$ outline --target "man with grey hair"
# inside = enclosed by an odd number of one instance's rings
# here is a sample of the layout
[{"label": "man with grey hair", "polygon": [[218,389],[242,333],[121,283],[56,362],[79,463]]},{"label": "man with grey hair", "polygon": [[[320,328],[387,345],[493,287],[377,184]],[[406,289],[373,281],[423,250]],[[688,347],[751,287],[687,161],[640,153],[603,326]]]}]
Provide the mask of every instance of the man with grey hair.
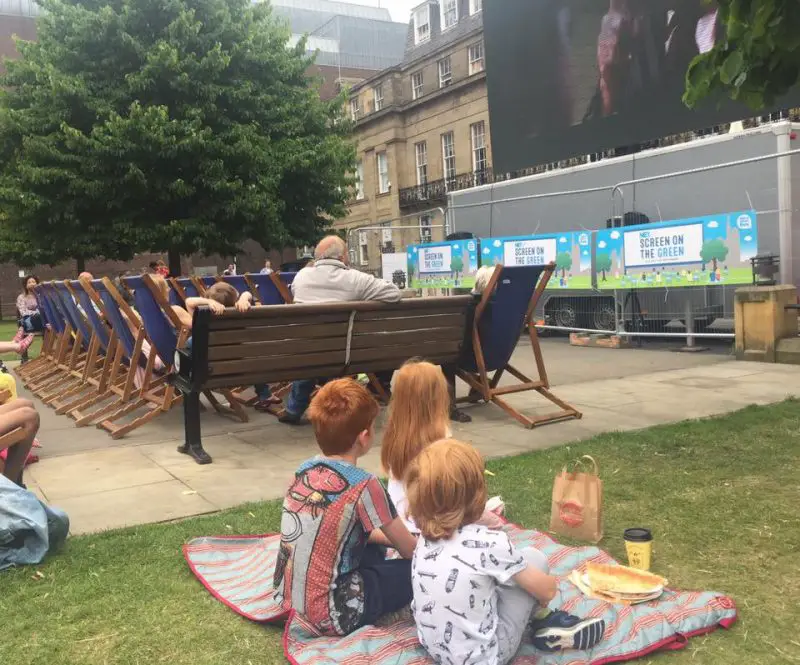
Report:
[{"label": "man with grey hair", "polygon": [[[365,301],[396,302],[400,300],[402,295],[398,287],[361,271],[350,269],[346,243],[339,236],[331,235],[322,239],[315,249],[313,265],[309,265],[298,272],[291,286],[295,303],[312,303]],[[310,402],[310,397],[317,382],[313,380],[301,380],[293,383],[285,411],[279,418],[281,422],[289,424],[298,424]],[[391,380],[392,371],[375,374],[381,382],[388,387]]]}]

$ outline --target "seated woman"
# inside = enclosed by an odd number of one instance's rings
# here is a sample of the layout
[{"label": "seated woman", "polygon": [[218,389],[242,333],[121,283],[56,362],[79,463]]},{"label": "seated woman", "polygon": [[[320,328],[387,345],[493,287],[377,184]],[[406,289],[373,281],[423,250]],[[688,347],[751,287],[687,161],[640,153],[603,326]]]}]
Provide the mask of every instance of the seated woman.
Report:
[{"label": "seated woman", "polygon": [[22,476],[25,462],[30,452],[40,425],[40,418],[31,401],[19,398],[0,405],[0,437],[2,437],[18,429],[22,429],[22,438],[11,444],[4,444],[0,438],[0,447],[7,451],[5,463],[2,473],[5,477],[20,486],[24,487]]},{"label": "seated woman", "polygon": [[16,334],[11,342],[0,342],[0,353],[18,353],[22,358],[23,362],[27,360],[27,352],[35,337],[35,333],[42,332],[44,328],[39,309],[38,301],[32,289],[39,284],[39,279],[35,276],[27,276],[22,279],[22,290],[17,298],[16,303],[19,319],[19,326]]}]

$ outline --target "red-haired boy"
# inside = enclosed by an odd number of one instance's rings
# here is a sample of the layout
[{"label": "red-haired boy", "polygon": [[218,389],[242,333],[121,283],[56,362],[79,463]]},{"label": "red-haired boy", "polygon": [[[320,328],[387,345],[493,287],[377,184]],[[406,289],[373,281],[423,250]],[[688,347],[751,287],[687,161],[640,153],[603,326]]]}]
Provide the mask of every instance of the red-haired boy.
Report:
[{"label": "red-haired boy", "polygon": [[[309,415],[322,456],[304,462],[298,470],[284,500],[281,527],[281,540],[274,581],[278,596],[286,609],[292,608],[324,634],[345,635],[409,604],[412,597],[410,560],[417,542],[406,528],[378,479],[357,466],[358,458],[369,452],[374,436],[374,422],[378,412],[377,403],[363,386],[348,378],[326,383],[310,404]],[[378,545],[387,541],[401,553],[402,560],[386,560],[383,548]]]}]

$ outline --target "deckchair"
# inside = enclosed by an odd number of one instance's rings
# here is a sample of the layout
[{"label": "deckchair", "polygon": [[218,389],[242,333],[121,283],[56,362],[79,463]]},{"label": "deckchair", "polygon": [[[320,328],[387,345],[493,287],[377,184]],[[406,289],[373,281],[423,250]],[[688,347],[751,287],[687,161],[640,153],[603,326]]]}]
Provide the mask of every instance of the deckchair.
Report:
[{"label": "deckchair", "polygon": [[21,364],[16,368],[16,372],[23,384],[27,386],[38,375],[48,372],[52,372],[55,365],[63,335],[65,331],[65,325],[63,317],[55,309],[46,290],[45,283],[37,285],[34,289],[44,321],[49,327],[49,335],[47,343],[43,345],[42,351],[38,358],[23,365]]},{"label": "deckchair", "polygon": [[107,386],[116,346],[115,339],[96,308],[100,306],[85,290],[81,281],[74,280],[64,282],[78,316],[82,317],[86,329],[83,333],[90,336],[91,341],[85,364],[80,375],[80,382],[70,389],[61,391],[47,402],[59,415],[67,413],[76,418],[80,416],[79,409],[96,403],[112,396]]},{"label": "deckchair", "polygon": [[115,333],[105,322],[104,306],[100,297],[87,280],[74,280],[69,283],[70,290],[76,298],[96,339],[103,357],[102,365],[95,374],[86,377],[87,386],[85,391],[78,391],[74,394],[66,394],[50,405],[56,407],[56,414],[66,414],[77,421],[85,418],[84,410],[96,404],[116,398],[117,394],[112,389],[112,380],[116,381],[116,386],[120,389],[125,380],[122,350],[117,341]]},{"label": "deckchair", "polygon": [[53,362],[53,351],[60,338],[54,317],[51,311],[49,301],[45,297],[41,285],[37,284],[33,289],[36,296],[44,328],[44,334],[41,349],[38,357],[26,363],[17,366],[16,373],[22,381]]},{"label": "deckchair", "polygon": [[[154,349],[146,356],[143,351],[146,334],[137,314],[133,311],[108,278],[91,281],[91,286],[98,294],[103,303],[106,319],[113,329],[121,351],[122,363],[112,365],[110,388],[117,396],[116,400],[78,419],[75,423],[80,426],[96,422],[97,427],[109,431],[113,439],[117,439],[148,422],[163,412],[168,410],[180,399],[171,386],[167,385],[165,376],[156,378],[153,373],[157,354]],[[144,374],[140,388],[135,388],[136,374],[139,367],[143,368]],[[122,367],[125,381],[119,386],[117,382]],[[135,416],[136,412],[144,410],[142,415]],[[120,419],[128,419],[121,424]]]},{"label": "deckchair", "polygon": [[229,284],[235,288],[240,295],[251,290],[250,284],[248,282],[245,275],[229,275],[222,277],[222,281]]},{"label": "deckchair", "polygon": [[250,286],[250,290],[260,305],[292,304],[293,300],[289,287],[297,273],[283,273],[279,274],[274,272],[269,274],[246,274],[245,278]]},{"label": "deckchair", "polygon": [[25,377],[24,384],[29,391],[38,396],[44,391],[49,391],[51,388],[70,380],[72,376],[70,372],[82,358],[82,338],[77,329],[76,324],[67,313],[53,282],[42,284],[44,296],[49,302],[59,326],[63,326],[60,341],[53,362],[48,365],[41,371]]},{"label": "deckchair", "polygon": [[207,289],[218,281],[219,281],[219,278],[215,276],[206,276],[202,277],[198,276],[192,276],[191,279],[199,296],[204,296]]},{"label": "deckchair", "polygon": [[59,302],[75,333],[73,348],[68,365],[65,370],[64,380],[43,390],[40,397],[44,404],[49,405],[65,392],[71,394],[85,384],[86,376],[94,374],[97,368],[98,357],[98,342],[86,320],[85,314],[80,311],[74,299],[73,294],[65,282],[55,282],[53,286],[59,298]]},{"label": "deckchair", "polygon": [[[148,337],[153,346],[154,352],[158,354],[164,365],[163,381],[172,370],[176,348],[183,348],[190,334],[190,330],[182,326],[177,316],[149,275],[124,278],[127,287],[133,292],[136,308]],[[230,391],[219,391],[227,399],[230,406],[226,409],[209,390],[204,394],[218,413],[233,415],[243,422],[250,420],[245,411],[233,397]]]},{"label": "deckchair", "polygon": [[185,305],[185,296],[181,296],[181,291],[179,291],[174,278],[169,278],[167,282],[169,286],[169,304],[184,307]]},{"label": "deckchair", "polygon": [[[534,325],[528,325],[531,347],[539,376],[537,380],[529,378],[509,363],[525,325],[530,319],[547,284],[555,269],[555,263],[544,266],[505,267],[497,266],[475,310],[470,339],[462,353],[457,372],[464,381],[487,402],[491,401],[529,429],[542,424],[573,418],[581,418],[582,414],[573,407],[555,396],[550,390],[538,336]],[[562,410],[531,418],[525,416],[503,399],[503,395],[534,390]],[[510,386],[498,387],[500,379],[506,371],[521,382]],[[472,396],[457,401],[475,401]]]},{"label": "deckchair", "polygon": [[191,277],[179,277],[177,278],[170,278],[169,282],[172,288],[178,295],[183,302],[173,303],[181,306],[185,306],[185,300],[190,297],[196,297],[200,295]]}]

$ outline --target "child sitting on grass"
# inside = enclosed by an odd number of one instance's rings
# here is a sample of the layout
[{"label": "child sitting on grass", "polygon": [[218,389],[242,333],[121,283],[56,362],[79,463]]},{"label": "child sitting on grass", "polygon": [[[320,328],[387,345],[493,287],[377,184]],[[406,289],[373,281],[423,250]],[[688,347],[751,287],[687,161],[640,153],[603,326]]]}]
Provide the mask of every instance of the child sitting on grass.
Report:
[{"label": "child sitting on grass", "polygon": [[[281,527],[281,540],[274,576],[276,595],[285,609],[294,609],[324,635],[346,635],[408,605],[412,595],[410,558],[417,542],[397,515],[389,497],[376,477],[357,467],[358,459],[368,452],[372,444],[378,405],[366,388],[350,379],[340,379],[328,383],[320,389],[310,405],[309,415],[322,456],[308,460],[300,466],[284,500]],[[387,542],[396,548],[404,559],[386,561],[384,549],[378,544]]]},{"label": "child sitting on grass", "polygon": [[551,611],[546,608],[557,593],[557,579],[551,576],[545,556],[533,548],[516,550],[505,532],[477,525],[487,498],[482,457],[472,446],[455,440],[441,440],[427,447],[411,462],[406,477],[410,513],[421,532],[412,562],[413,602],[412,606],[419,639],[435,662],[463,665],[507,665],[516,655],[526,630],[530,626],[533,645],[544,652],[571,648],[591,650],[602,638],[606,624],[599,618],[581,620],[562,611]]},{"label": "child sitting on grass", "polygon": [[[387,490],[399,514],[412,534],[419,535],[419,529],[408,515],[408,506],[405,486],[402,481],[409,465],[423,449],[435,441],[451,436],[450,423],[450,396],[446,379],[440,367],[425,361],[411,360],[395,373],[394,383],[387,422],[381,449],[381,463],[388,476]],[[502,520],[488,509],[481,518],[482,523],[488,526],[501,526]]]}]

